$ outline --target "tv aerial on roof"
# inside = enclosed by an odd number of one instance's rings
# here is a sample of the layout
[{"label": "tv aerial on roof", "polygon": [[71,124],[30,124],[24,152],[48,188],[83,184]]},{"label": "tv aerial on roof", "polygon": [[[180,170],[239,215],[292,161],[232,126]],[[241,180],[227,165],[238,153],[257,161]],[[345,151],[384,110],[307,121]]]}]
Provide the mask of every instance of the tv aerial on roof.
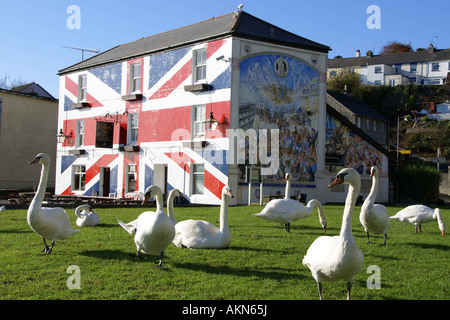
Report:
[{"label": "tv aerial on roof", "polygon": [[71,49],[80,50],[82,53],[82,60],[84,60],[84,52],[99,53],[101,52],[98,50],[87,48],[72,47],[64,46],[62,47]]}]

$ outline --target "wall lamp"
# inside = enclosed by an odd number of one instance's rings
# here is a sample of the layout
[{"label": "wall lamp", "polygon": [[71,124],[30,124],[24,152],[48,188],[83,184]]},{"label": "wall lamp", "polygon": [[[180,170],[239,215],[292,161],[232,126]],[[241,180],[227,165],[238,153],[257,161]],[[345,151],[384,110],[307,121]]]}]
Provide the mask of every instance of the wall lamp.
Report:
[{"label": "wall lamp", "polygon": [[210,117],[206,120],[202,122],[205,124],[205,128],[207,131],[210,130],[215,130],[219,122],[213,117],[213,112],[210,112]]},{"label": "wall lamp", "polygon": [[63,132],[63,131],[61,128],[59,132],[56,136],[58,144],[59,143],[64,143],[64,142],[67,137]]}]

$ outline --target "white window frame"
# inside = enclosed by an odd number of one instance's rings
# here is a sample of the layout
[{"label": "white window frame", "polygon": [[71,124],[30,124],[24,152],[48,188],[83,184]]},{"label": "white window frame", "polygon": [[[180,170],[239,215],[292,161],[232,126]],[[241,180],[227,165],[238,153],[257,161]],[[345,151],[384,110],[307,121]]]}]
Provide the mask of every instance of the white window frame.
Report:
[{"label": "white window frame", "polygon": [[[191,176],[192,180],[191,187],[191,195],[203,195],[204,193],[204,185],[205,167],[203,163],[198,163],[196,164],[191,164],[191,172],[192,172]],[[202,183],[201,190],[197,189],[196,184],[197,181],[202,181]]]},{"label": "white window frame", "polygon": [[86,166],[84,165],[72,165],[72,190],[75,191],[85,191],[86,183]]},{"label": "white window frame", "polygon": [[203,105],[196,105],[192,106],[191,125],[192,139],[201,138],[205,137],[205,126],[204,122],[206,118],[206,105],[202,104]]},{"label": "white window frame", "polygon": [[76,123],[76,142],[75,146],[78,147],[82,146],[84,145],[85,127],[85,121],[83,120],[78,120]]},{"label": "white window frame", "polygon": [[381,73],[382,73],[382,67],[380,66],[375,66],[374,69],[374,73],[378,73],[376,74]]},{"label": "white window frame", "polygon": [[203,49],[194,50],[193,53],[193,79],[194,83],[198,82],[202,82],[206,81],[207,63],[207,53],[206,48],[201,48]]},{"label": "white window frame", "polygon": [[[139,115],[139,113],[128,113],[127,132],[127,144],[130,145],[137,144],[138,136]],[[133,127],[133,118],[136,118],[135,124]],[[132,139],[134,135],[133,134],[135,131],[135,138],[137,139]]]},{"label": "white window frame", "polygon": [[436,62],[432,62],[434,63],[431,63],[431,70],[432,72],[436,72],[440,71],[440,63]]},{"label": "white window frame", "polygon": [[[137,191],[138,186],[137,185],[137,164],[133,163],[129,163],[126,167],[126,179],[125,183],[126,193]],[[135,190],[130,190],[130,185],[129,183],[131,174],[133,176],[132,179],[133,180],[135,181]]]},{"label": "white window frame", "polygon": [[[140,93],[141,91],[141,76],[142,78],[141,69],[141,62],[136,62],[138,63],[133,63],[130,65],[130,69],[129,80],[130,81],[129,86],[130,94],[133,93]],[[138,71],[138,75],[137,73],[136,71]]]},{"label": "white window frame", "polygon": [[86,102],[87,96],[87,74],[83,74],[78,76],[78,102]]}]

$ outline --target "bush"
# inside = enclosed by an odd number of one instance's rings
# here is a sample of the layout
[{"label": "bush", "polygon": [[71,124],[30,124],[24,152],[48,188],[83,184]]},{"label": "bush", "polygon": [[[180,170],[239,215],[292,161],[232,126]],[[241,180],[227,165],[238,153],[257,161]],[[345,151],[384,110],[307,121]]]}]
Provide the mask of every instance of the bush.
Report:
[{"label": "bush", "polygon": [[399,195],[400,200],[410,198],[417,202],[434,202],[439,196],[440,175],[436,167],[430,165],[422,162],[413,161],[404,164],[400,168],[397,176]]}]

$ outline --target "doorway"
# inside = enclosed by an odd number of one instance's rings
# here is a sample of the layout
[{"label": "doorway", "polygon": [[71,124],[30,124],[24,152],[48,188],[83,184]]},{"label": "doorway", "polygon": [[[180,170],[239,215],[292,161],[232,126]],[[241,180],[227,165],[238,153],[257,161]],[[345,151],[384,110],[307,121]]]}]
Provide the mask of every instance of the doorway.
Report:
[{"label": "doorway", "polygon": [[100,167],[100,180],[99,195],[104,197],[108,197],[110,192],[110,168],[108,167]]}]

